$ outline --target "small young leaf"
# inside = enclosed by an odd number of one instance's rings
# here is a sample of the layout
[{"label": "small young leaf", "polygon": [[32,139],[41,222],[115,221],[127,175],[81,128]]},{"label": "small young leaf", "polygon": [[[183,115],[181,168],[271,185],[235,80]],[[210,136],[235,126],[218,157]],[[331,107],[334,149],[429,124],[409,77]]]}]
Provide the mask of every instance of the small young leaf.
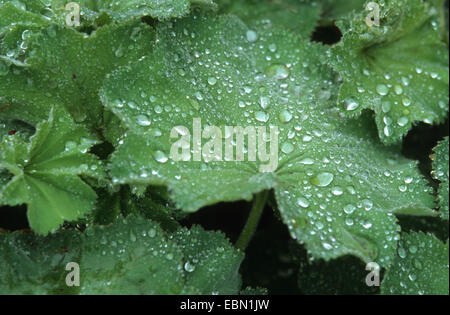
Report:
[{"label": "small young leaf", "polygon": [[18,136],[5,137],[0,144],[0,169],[9,171],[14,177],[0,191],[0,204],[13,206],[26,203],[28,207],[27,215],[31,228],[42,235],[57,229],[65,220],[74,220],[83,216],[93,208],[96,197],[95,192],[77,176],[84,175],[97,178],[104,177],[102,165],[96,157],[86,152],[96,142],[85,129],[74,124],[71,118],[63,109],[56,107],[50,111],[49,119],[37,125],[36,132],[30,139],[28,143]]},{"label": "small young leaf", "polygon": [[349,16],[339,25],[344,33],[342,41],[331,49],[330,63],[341,76],[343,80],[339,95],[338,104],[344,114],[353,117],[360,114],[363,109],[369,108],[375,112],[379,135],[384,143],[397,143],[408,131],[417,120],[431,124],[443,121],[448,111],[448,100],[449,68],[447,47],[441,40],[437,19],[437,10],[432,4],[436,1],[410,0],[391,0],[382,2],[378,1],[380,17],[379,26],[366,24],[366,17],[371,11],[363,11]]},{"label": "small young leaf", "polygon": [[425,294],[430,295],[438,294],[449,295],[449,243],[444,244],[433,236],[420,233],[414,233],[403,234],[397,250],[397,255],[393,265],[389,268],[381,286],[382,294],[402,294],[421,295]]},{"label": "small young leaf", "polygon": [[439,205],[441,213],[442,218],[449,220],[449,137],[447,137],[438,144],[434,150],[433,161],[433,167],[434,169],[432,173],[435,179],[440,180],[439,193]]}]

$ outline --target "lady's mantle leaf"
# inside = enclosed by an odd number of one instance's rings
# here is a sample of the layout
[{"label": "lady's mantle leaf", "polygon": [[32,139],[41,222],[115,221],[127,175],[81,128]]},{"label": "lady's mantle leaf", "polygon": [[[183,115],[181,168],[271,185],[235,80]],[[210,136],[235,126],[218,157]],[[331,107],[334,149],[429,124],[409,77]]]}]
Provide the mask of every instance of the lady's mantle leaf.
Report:
[{"label": "lady's mantle leaf", "polygon": [[348,0],[344,1],[328,0],[321,0],[320,3],[322,7],[321,9],[322,13],[322,19],[338,19],[343,17],[355,11],[360,11],[365,8],[365,4],[368,0]]},{"label": "lady's mantle leaf", "polygon": [[[53,22],[57,22],[61,25],[65,24],[68,18],[73,24],[73,19],[72,15],[79,11],[80,17],[80,25],[87,27],[92,26],[97,20],[110,21],[125,22],[129,20],[148,16],[162,20],[183,16],[189,13],[191,6],[202,6],[215,8],[215,3],[211,0],[117,0],[113,1],[109,0],[80,0],[76,1],[68,0],[0,0],[0,11],[2,6],[14,6],[16,10],[20,10],[34,20],[45,19]],[[79,7],[69,6],[66,5],[70,3],[76,3]],[[0,22],[0,30],[3,23]],[[8,21],[13,19],[11,16]]]},{"label": "lady's mantle leaf", "polygon": [[56,108],[50,112],[48,120],[37,125],[36,132],[27,144],[21,137],[13,135],[5,137],[0,144],[0,169],[5,170],[14,175],[10,181],[0,189],[0,204],[12,206],[22,204],[28,204],[28,218],[31,228],[41,234],[45,234],[57,228],[66,220],[70,221],[81,217],[93,208],[96,197],[95,192],[77,176],[84,175],[99,178],[103,177],[102,170],[102,165],[95,156],[86,153],[95,142],[84,128],[75,125],[67,113],[60,108]]},{"label": "lady's mantle leaf", "polygon": [[439,205],[442,217],[448,220],[449,218],[449,139],[447,136],[444,140],[439,143],[434,150],[433,161],[433,177],[441,182],[439,189]]},{"label": "lady's mantle leaf", "polygon": [[[349,123],[338,116],[330,99],[333,82],[332,71],[323,64],[324,49],[283,30],[275,29],[258,32],[256,38],[247,36],[249,29],[234,17],[213,18],[194,16],[177,22],[159,25],[158,42],[152,55],[111,75],[100,93],[103,103],[115,113],[131,130],[112,158],[111,175],[116,183],[167,185],[178,207],[192,212],[203,206],[219,202],[251,198],[254,193],[274,187],[280,212],[293,237],[304,243],[314,256],[328,259],[346,254],[354,254],[365,260],[388,264],[394,255],[399,229],[391,212],[406,209],[433,207],[433,199],[426,184],[417,171],[414,164],[378,143],[368,118]],[[259,158],[250,162],[247,153],[252,143],[246,140],[243,147],[236,150],[246,161],[237,161],[234,153],[226,155],[221,142],[236,142],[233,148],[239,147],[237,140],[224,131],[224,126],[258,127],[278,128],[278,146],[270,148],[272,164]],[[201,119],[203,129],[205,125],[218,126],[216,140],[220,140],[217,148],[207,147],[213,137],[206,135],[202,142],[202,155],[194,156],[193,123],[196,118]],[[181,135],[192,136],[181,147],[174,151],[181,160],[177,162],[175,156],[170,154],[173,142],[180,141]],[[276,143],[274,134],[256,141],[268,146]]]},{"label": "lady's mantle leaf", "polygon": [[219,5],[219,11],[223,13],[236,15],[251,28],[259,29],[273,25],[285,27],[306,38],[308,38],[314,29],[319,18],[319,6],[316,2],[312,2],[301,0],[245,0],[241,1],[229,0],[221,0],[216,1]]},{"label": "lady's mantle leaf", "polygon": [[20,23],[25,25],[34,26],[45,26],[51,23],[49,20],[40,15],[25,11],[22,3],[22,7],[18,1],[0,0],[0,36],[10,26],[14,24]]},{"label": "lady's mantle leaf", "polygon": [[[131,216],[109,226],[91,226],[83,233],[76,231],[61,231],[56,234],[45,237],[19,233],[0,234],[0,294],[47,294],[51,293],[76,294],[236,294],[240,291],[240,278],[238,270],[244,254],[235,250],[223,234],[205,231],[199,227],[194,227],[190,230],[182,229],[172,234],[166,234],[155,222]],[[70,287],[66,285],[66,265],[70,262],[76,262],[80,268],[80,287]]]},{"label": "lady's mantle leaf", "polygon": [[449,243],[444,244],[433,236],[420,233],[410,233],[408,234],[402,234],[402,238],[399,245],[394,263],[388,271],[382,283],[381,288],[383,294],[402,294],[421,295],[425,294],[432,295],[436,294],[449,295]]},{"label": "lady's mantle leaf", "polygon": [[338,102],[340,107],[347,116],[355,116],[361,113],[364,108],[375,110],[379,135],[384,143],[393,143],[399,141],[416,121],[431,123],[444,121],[448,108],[448,92],[449,76],[448,51],[446,45],[441,40],[437,18],[437,10],[432,5],[434,1],[410,0],[390,0],[388,1],[378,1],[380,10],[380,26],[368,26],[364,20],[370,11],[365,11],[348,17],[340,25],[344,32],[343,40],[331,50],[331,64],[339,73],[344,81],[341,87]]},{"label": "lady's mantle leaf", "polygon": [[[154,40],[154,33],[148,25],[138,22],[134,22],[118,26],[112,25],[100,29],[90,36],[86,36],[72,29],[51,25],[44,29],[37,29],[22,25],[17,25],[6,35],[4,42],[8,43],[8,48],[1,46],[0,55],[7,55],[9,50],[14,60],[22,60],[28,67],[18,67],[11,64],[5,73],[0,73],[0,103],[5,104],[0,109],[0,115],[23,120],[33,124],[43,118],[41,113],[46,113],[49,105],[61,104],[66,107],[77,122],[85,121],[91,126],[97,129],[104,128],[102,116],[103,110],[97,92],[101,86],[106,74],[119,67],[137,59],[151,51]],[[13,41],[16,45],[12,46]]]}]

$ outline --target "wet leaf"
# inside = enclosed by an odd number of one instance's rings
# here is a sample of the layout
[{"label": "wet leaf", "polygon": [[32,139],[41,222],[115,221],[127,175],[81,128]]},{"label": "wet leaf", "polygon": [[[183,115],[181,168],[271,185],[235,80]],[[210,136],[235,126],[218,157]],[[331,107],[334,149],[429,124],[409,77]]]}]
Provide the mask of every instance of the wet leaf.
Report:
[{"label": "wet leaf", "polygon": [[[273,188],[282,217],[293,237],[305,245],[313,256],[328,259],[352,253],[366,261],[375,261],[387,266],[394,255],[399,229],[393,212],[425,212],[434,205],[430,189],[418,173],[415,164],[401,157],[396,148],[386,148],[378,141],[369,116],[350,122],[340,117],[334,108],[333,90],[334,75],[325,64],[325,49],[278,28],[258,31],[257,42],[247,38],[248,28],[234,17],[211,17],[194,16],[161,26],[157,35],[159,41],[152,55],[116,72],[107,79],[100,93],[103,103],[121,119],[131,131],[118,142],[124,142],[113,155],[110,168],[114,183],[167,186],[176,205],[186,211],[195,211],[201,207],[223,201],[250,199],[254,193]],[[246,159],[238,161],[234,154],[226,156],[220,141],[220,151],[208,146],[214,138],[205,134],[201,147],[202,155],[194,156],[194,120],[205,125],[217,126],[216,139],[228,139],[232,144],[235,139],[224,131],[224,126],[266,127],[267,138],[259,140],[266,145],[272,164],[259,158],[249,161],[247,153],[254,143],[244,138],[244,146],[236,151]],[[275,142],[275,134],[269,136],[270,126],[278,128],[278,145],[269,149]]]},{"label": "wet leaf", "polygon": [[448,111],[448,79],[449,75],[448,52],[446,45],[441,41],[437,12],[434,1],[410,0],[391,0],[382,2],[378,0],[380,16],[379,26],[366,24],[366,17],[371,11],[364,11],[351,15],[342,21],[339,25],[344,34],[341,42],[332,48],[330,62],[333,67],[340,75],[343,81],[339,94],[338,105],[344,115],[351,117],[359,116],[364,109],[370,109],[375,112],[379,136],[385,144],[399,142],[415,122],[438,123],[444,120]]},{"label": "wet leaf", "polygon": [[[107,128],[103,122],[103,110],[97,93],[106,75],[114,69],[139,58],[144,54],[151,51],[154,39],[154,33],[149,26],[138,22],[132,22],[128,24],[108,26],[100,29],[90,36],[86,36],[72,29],[51,25],[46,28],[31,28],[21,24],[16,26],[6,35],[4,40],[15,54],[12,58],[22,60],[28,66],[20,67],[11,64],[0,80],[0,104],[4,104],[0,109],[0,116],[10,119],[15,118],[34,124],[42,119],[49,107],[56,104],[65,106],[77,122],[84,122],[94,129]],[[3,44],[0,54],[8,54]],[[27,47],[23,52],[20,47]],[[113,126],[118,122],[112,121]]]},{"label": "wet leaf", "polygon": [[409,234],[402,234],[402,238],[399,245],[394,263],[389,269],[382,283],[381,288],[382,294],[386,294],[433,295],[438,294],[449,295],[449,243],[444,244],[433,236],[428,234],[418,233],[411,233]]},{"label": "wet leaf", "polygon": [[[190,230],[183,229],[171,234],[165,233],[155,222],[131,216],[109,226],[91,226],[83,233],[76,231],[61,231],[56,234],[45,237],[34,235],[30,233],[0,233],[0,294],[182,294],[238,294],[240,287],[238,271],[243,255],[231,246],[227,239],[220,233],[205,231],[199,227],[195,227]],[[66,286],[66,278],[73,269],[65,270],[69,262],[78,263],[80,273],[80,286]]]},{"label": "wet leaf", "polygon": [[439,192],[439,197],[438,195],[440,209],[442,218],[449,220],[449,138],[447,137],[438,144],[434,150],[433,161],[433,173],[434,178],[440,181]]}]

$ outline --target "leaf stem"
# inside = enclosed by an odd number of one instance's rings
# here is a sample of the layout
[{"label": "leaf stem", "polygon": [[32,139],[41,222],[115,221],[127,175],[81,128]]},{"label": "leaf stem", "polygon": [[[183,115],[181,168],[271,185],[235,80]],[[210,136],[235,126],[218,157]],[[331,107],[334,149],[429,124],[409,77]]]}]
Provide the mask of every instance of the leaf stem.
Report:
[{"label": "leaf stem", "polygon": [[235,245],[240,250],[244,251],[248,245],[258,225],[259,221],[264,209],[264,207],[268,198],[269,193],[268,189],[257,194],[254,198],[251,210],[247,221]]}]

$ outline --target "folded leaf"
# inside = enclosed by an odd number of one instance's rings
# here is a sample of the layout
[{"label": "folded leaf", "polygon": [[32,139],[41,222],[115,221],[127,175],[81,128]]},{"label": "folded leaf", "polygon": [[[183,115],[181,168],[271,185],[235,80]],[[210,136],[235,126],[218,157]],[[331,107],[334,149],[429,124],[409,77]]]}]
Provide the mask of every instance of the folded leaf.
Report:
[{"label": "folded leaf", "polygon": [[332,48],[330,63],[343,79],[338,101],[339,107],[346,116],[353,117],[359,115],[363,109],[372,109],[376,114],[376,120],[381,140],[386,143],[394,143],[400,141],[415,122],[438,123],[443,121],[447,115],[448,109],[449,60],[447,46],[442,42],[438,25],[437,9],[433,5],[437,1],[409,0],[391,0],[387,1],[375,1],[378,6],[380,15],[379,26],[366,24],[366,17],[372,12],[362,11],[349,16],[339,24],[344,34],[341,42]]},{"label": "folded leaf", "polygon": [[93,208],[96,198],[95,192],[84,182],[78,176],[83,175],[100,179],[104,177],[103,166],[94,155],[87,153],[88,149],[97,142],[90,135],[85,128],[75,125],[69,115],[61,108],[51,109],[48,120],[37,125],[35,134],[31,137],[29,142],[25,142],[23,138],[15,135],[4,137],[0,145],[0,170],[6,170],[14,176],[0,191],[0,204],[13,206],[21,204],[28,204],[28,218],[31,228],[42,235],[57,229],[65,220],[70,221],[81,217]]}]

